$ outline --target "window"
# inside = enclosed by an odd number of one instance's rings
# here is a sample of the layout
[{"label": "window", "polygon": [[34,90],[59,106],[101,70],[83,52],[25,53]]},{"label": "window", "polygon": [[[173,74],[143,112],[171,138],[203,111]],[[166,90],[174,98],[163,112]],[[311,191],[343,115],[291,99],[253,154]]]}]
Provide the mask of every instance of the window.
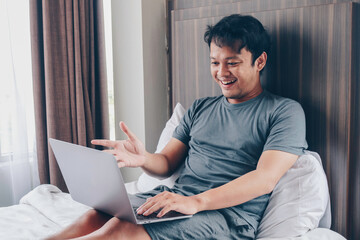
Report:
[{"label": "window", "polygon": [[111,8],[111,1],[103,1],[104,14],[105,36],[106,58],[107,71],[108,87],[108,91],[109,113],[109,118],[110,124],[109,122],[110,130],[110,139],[115,140],[115,129],[116,123],[115,125],[114,103],[114,90],[113,85],[114,87],[113,78],[113,70],[112,39]]},{"label": "window", "polygon": [[29,10],[29,2],[25,1],[21,2],[9,0],[0,0],[0,74],[0,168],[0,174],[1,178],[0,185],[0,207],[17,203],[20,198],[38,184],[37,166],[36,159],[34,113],[32,83]]},{"label": "window", "polygon": [[[0,110],[1,114],[0,123],[0,152],[6,155],[11,154],[14,148],[20,147],[12,145],[16,140],[15,134],[28,137],[24,140],[28,142],[28,151],[32,152],[35,144],[35,136],[33,98],[32,83],[31,60],[30,37],[29,12],[28,2],[19,4],[15,1],[0,0],[0,29],[1,33],[0,56],[0,70],[1,74],[0,81]],[[26,130],[26,134],[22,133]],[[18,14],[13,14],[15,12]]]}]

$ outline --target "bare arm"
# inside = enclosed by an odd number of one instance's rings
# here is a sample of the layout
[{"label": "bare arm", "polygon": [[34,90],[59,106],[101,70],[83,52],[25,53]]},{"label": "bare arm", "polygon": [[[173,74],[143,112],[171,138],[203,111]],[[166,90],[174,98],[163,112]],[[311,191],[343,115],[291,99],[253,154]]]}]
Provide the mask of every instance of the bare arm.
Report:
[{"label": "bare arm", "polygon": [[154,154],[147,152],[143,144],[129,128],[122,121],[119,124],[122,131],[127,135],[128,139],[120,141],[102,140],[92,140],[92,144],[99,145],[110,148],[109,150],[103,150],[114,155],[119,167],[142,167],[144,171],[152,175],[163,176],[168,176],[172,174],[185,158],[187,153],[187,146],[180,141],[174,138],[173,137],[160,154]]},{"label": "bare arm", "polygon": [[201,211],[219,209],[238,205],[260,196],[271,192],[280,179],[295,162],[298,156],[296,155],[280,151],[270,150],[264,152],[260,158],[256,170],[248,173],[228,183],[221,186],[191,197],[186,197],[167,192],[162,193],[152,198],[148,199],[146,203],[139,208],[138,213],[141,214],[147,215],[162,208],[158,216],[160,217],[169,211],[173,210],[187,214],[194,214]]},{"label": "bare arm", "polygon": [[270,150],[264,152],[260,158],[256,170],[248,173],[220,187],[207,191],[196,196],[200,202],[199,207],[199,211],[206,210],[210,210],[224,208],[238,205],[265,194],[272,192],[279,180],[294,163],[299,156],[280,151]]},{"label": "bare arm", "polygon": [[175,138],[171,138],[169,142],[160,153],[151,154],[147,152],[145,155],[146,160],[144,165],[142,166],[143,170],[152,175],[163,176],[170,176],[181,164],[184,160],[187,154],[188,149],[186,145],[179,140]]}]

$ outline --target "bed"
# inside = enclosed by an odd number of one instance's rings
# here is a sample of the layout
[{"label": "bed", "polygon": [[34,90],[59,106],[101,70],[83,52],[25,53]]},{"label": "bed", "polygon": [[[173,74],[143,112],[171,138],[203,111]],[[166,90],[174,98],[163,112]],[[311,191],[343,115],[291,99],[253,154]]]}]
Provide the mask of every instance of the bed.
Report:
[{"label": "bed", "polygon": [[[316,152],[307,151],[305,155],[301,156],[294,165],[280,180],[272,194],[259,228],[257,239],[287,239],[291,240],[304,239],[319,239],[338,240],[345,239],[339,234],[329,229],[331,224],[331,217],[329,191],[326,176],[323,169],[320,157]],[[45,184],[39,186],[23,197],[18,205],[0,208],[0,239],[42,239],[62,229],[74,221],[90,208],[73,200],[69,194],[63,192],[54,185]],[[167,179],[158,179],[143,173],[138,180],[126,184],[127,191],[131,194],[150,190],[158,185],[166,185],[171,187],[178,176],[178,171]],[[185,111],[182,105],[178,102],[161,135],[157,147],[157,152],[161,150],[170,139],[173,131],[178,124]]]},{"label": "bed", "polygon": [[[352,1],[311,1],[273,0],[271,5],[266,1],[214,1],[173,1],[174,6],[169,8],[169,46],[171,50],[169,56],[169,119],[159,139],[157,151],[161,149],[168,140],[186,108],[197,98],[220,94],[209,73],[208,49],[201,39],[206,24],[213,23],[225,15],[233,13],[247,13],[253,15],[265,23],[273,42],[272,55],[262,76],[263,85],[271,92],[296,100],[303,106],[307,121],[307,138],[311,151],[299,158],[295,165],[285,174],[274,190],[259,228],[258,239],[311,240],[318,239],[341,240],[346,236],[350,239],[359,239],[359,198],[360,114],[358,110],[360,102],[360,43],[360,28],[353,27],[351,23],[360,21],[360,6]],[[18,205],[0,208],[0,239],[40,239],[63,228],[80,216],[89,208],[72,200],[69,194],[61,192],[58,188],[52,185],[41,185],[23,197]],[[142,174],[138,180],[127,184],[128,193],[134,193],[148,190],[159,184],[171,186],[177,177],[176,173],[168,179],[158,179]],[[205,5],[209,2],[227,2],[223,4]],[[181,6],[181,2],[191,6]]]}]

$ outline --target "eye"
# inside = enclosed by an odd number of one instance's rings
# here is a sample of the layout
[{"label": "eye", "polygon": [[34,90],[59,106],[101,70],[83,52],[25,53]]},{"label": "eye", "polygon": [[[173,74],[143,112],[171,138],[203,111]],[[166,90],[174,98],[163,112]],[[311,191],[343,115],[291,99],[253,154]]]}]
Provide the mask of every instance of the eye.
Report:
[{"label": "eye", "polygon": [[212,60],[211,65],[215,65],[215,66],[219,65],[219,62],[213,61]]},{"label": "eye", "polygon": [[241,62],[229,62],[228,65],[233,66],[237,65]]}]

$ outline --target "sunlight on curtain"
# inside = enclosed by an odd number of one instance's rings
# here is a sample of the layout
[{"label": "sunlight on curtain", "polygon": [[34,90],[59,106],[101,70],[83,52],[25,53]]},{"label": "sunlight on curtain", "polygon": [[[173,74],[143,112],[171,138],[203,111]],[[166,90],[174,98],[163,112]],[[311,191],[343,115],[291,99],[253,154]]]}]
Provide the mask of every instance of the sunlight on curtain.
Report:
[{"label": "sunlight on curtain", "polygon": [[37,169],[35,139],[35,131],[33,103],[30,38],[29,5],[29,1],[0,0],[0,93],[0,206],[6,206],[18,203],[21,197],[39,184]]},{"label": "sunlight on curtain", "polygon": [[114,102],[113,71],[112,38],[112,30],[111,7],[111,1],[104,1],[103,4],[104,14],[105,36],[106,59],[107,70],[108,90],[109,113],[110,139],[115,140],[115,127],[117,127],[117,124],[115,123]]}]

